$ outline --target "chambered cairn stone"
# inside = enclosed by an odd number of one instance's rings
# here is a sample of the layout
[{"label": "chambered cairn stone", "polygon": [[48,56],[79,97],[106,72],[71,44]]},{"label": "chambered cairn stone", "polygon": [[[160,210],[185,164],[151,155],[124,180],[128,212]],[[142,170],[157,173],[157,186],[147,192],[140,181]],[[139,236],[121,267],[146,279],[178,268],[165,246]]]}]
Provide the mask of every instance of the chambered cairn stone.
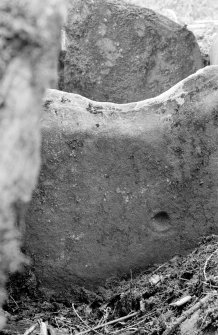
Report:
[{"label": "chambered cairn stone", "polygon": [[176,254],[181,254],[194,247],[202,236],[218,232],[218,203],[217,199],[218,179],[218,66],[211,66],[200,70],[182,81],[158,97],[139,102],[124,104],[96,102],[75,94],[52,90],[48,92],[44,105],[44,114],[42,122],[42,166],[38,187],[35,192],[26,217],[26,247],[33,259],[36,276],[41,281],[41,286],[55,292],[69,292],[74,289],[76,284],[91,288],[103,283],[107,278],[144,268],[150,264],[164,261]]},{"label": "chambered cairn stone", "polygon": [[[63,1],[55,0],[28,0],[14,1],[0,0],[0,7],[0,313],[6,296],[5,285],[9,274],[17,270],[24,258],[20,251],[20,238],[17,227],[21,231],[23,230],[24,204],[30,200],[33,189],[36,183],[40,164],[40,124],[42,97],[52,78],[55,71],[53,65],[58,53],[58,46],[60,42],[60,31],[65,10]],[[5,316],[0,314],[0,330],[5,324]]]},{"label": "chambered cairn stone", "polygon": [[63,49],[60,56],[59,77],[59,90],[76,93],[97,101],[107,101],[119,103],[138,101],[156,96],[165,91],[203,66],[199,47],[192,32],[180,25],[161,15],[156,13],[150,9],[135,6],[119,0],[70,0],[68,18],[63,36]]}]

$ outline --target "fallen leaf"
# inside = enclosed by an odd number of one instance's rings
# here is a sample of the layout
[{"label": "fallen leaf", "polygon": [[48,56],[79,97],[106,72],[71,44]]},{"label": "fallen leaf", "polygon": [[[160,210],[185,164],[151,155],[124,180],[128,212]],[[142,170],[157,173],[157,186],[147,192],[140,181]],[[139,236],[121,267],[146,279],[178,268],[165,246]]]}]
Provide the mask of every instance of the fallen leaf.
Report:
[{"label": "fallen leaf", "polygon": [[162,276],[155,274],[149,279],[149,281],[150,283],[154,285],[155,285],[162,280]]}]

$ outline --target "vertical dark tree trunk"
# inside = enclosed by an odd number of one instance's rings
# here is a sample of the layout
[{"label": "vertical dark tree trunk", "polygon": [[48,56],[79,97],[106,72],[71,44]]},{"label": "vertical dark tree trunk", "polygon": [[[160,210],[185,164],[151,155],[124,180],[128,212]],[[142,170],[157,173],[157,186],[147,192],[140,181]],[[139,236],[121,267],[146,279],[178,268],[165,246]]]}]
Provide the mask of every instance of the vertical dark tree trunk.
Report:
[{"label": "vertical dark tree trunk", "polygon": [[[65,7],[64,0],[0,0],[0,7],[0,309],[6,296],[5,287],[8,273],[17,270],[25,258],[20,251],[19,235],[15,226],[18,210],[22,205],[30,200],[32,191],[36,183],[40,164],[40,131],[39,124],[42,100],[45,89],[54,79],[54,75],[57,71],[54,66],[57,62],[57,56],[59,51],[61,28],[65,14]],[[4,316],[0,314],[0,330],[4,325]]]}]

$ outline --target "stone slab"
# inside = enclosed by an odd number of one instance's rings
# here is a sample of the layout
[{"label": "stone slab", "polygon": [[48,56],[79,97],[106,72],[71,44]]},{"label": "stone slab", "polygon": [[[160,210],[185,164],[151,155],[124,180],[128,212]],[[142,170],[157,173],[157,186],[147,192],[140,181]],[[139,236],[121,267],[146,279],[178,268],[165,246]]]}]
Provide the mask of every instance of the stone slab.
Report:
[{"label": "stone slab", "polygon": [[42,166],[38,187],[35,192],[26,217],[26,247],[34,262],[35,272],[43,287],[56,290],[71,290],[77,284],[92,288],[104,283],[109,277],[123,275],[158,262],[162,262],[177,254],[183,254],[195,247],[201,237],[218,231],[218,66],[211,66],[203,69],[185,79],[160,96],[136,103],[122,104],[95,102],[78,95],[49,89],[44,105],[44,113],[42,121]]},{"label": "stone slab", "polygon": [[165,91],[203,66],[203,61],[200,50],[193,33],[186,28],[161,15],[149,9],[138,7],[119,0],[93,0],[71,0],[69,4],[68,19],[66,24],[63,51],[60,58],[59,75],[59,89],[69,92],[77,93],[93,100],[124,103],[142,100],[156,96]]}]

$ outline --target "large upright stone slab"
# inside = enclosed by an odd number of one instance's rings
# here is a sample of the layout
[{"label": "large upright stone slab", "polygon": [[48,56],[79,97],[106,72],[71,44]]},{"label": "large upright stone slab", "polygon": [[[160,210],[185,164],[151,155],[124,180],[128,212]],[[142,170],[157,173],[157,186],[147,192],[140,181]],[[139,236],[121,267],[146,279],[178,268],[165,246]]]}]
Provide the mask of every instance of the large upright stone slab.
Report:
[{"label": "large upright stone slab", "polygon": [[160,15],[149,9],[138,7],[119,0],[83,0],[71,0],[66,27],[65,46],[60,59],[59,86],[61,90],[77,93],[94,100],[101,101],[109,101],[119,103],[123,103],[142,100],[156,96],[165,91],[203,66],[200,51],[194,36],[190,31],[165,17]]},{"label": "large upright stone slab", "polygon": [[26,246],[34,261],[35,271],[43,287],[51,289],[69,291],[77,284],[92,287],[101,283],[110,276],[119,275],[145,267],[155,262],[162,262],[176,254],[184,253],[195,246],[201,236],[218,232],[218,76],[218,67],[211,66],[197,72],[158,97],[140,102],[120,105],[109,103],[94,102],[81,96],[54,90],[49,91],[44,105],[45,110],[42,122],[42,167],[38,187],[35,193],[26,218]]}]

